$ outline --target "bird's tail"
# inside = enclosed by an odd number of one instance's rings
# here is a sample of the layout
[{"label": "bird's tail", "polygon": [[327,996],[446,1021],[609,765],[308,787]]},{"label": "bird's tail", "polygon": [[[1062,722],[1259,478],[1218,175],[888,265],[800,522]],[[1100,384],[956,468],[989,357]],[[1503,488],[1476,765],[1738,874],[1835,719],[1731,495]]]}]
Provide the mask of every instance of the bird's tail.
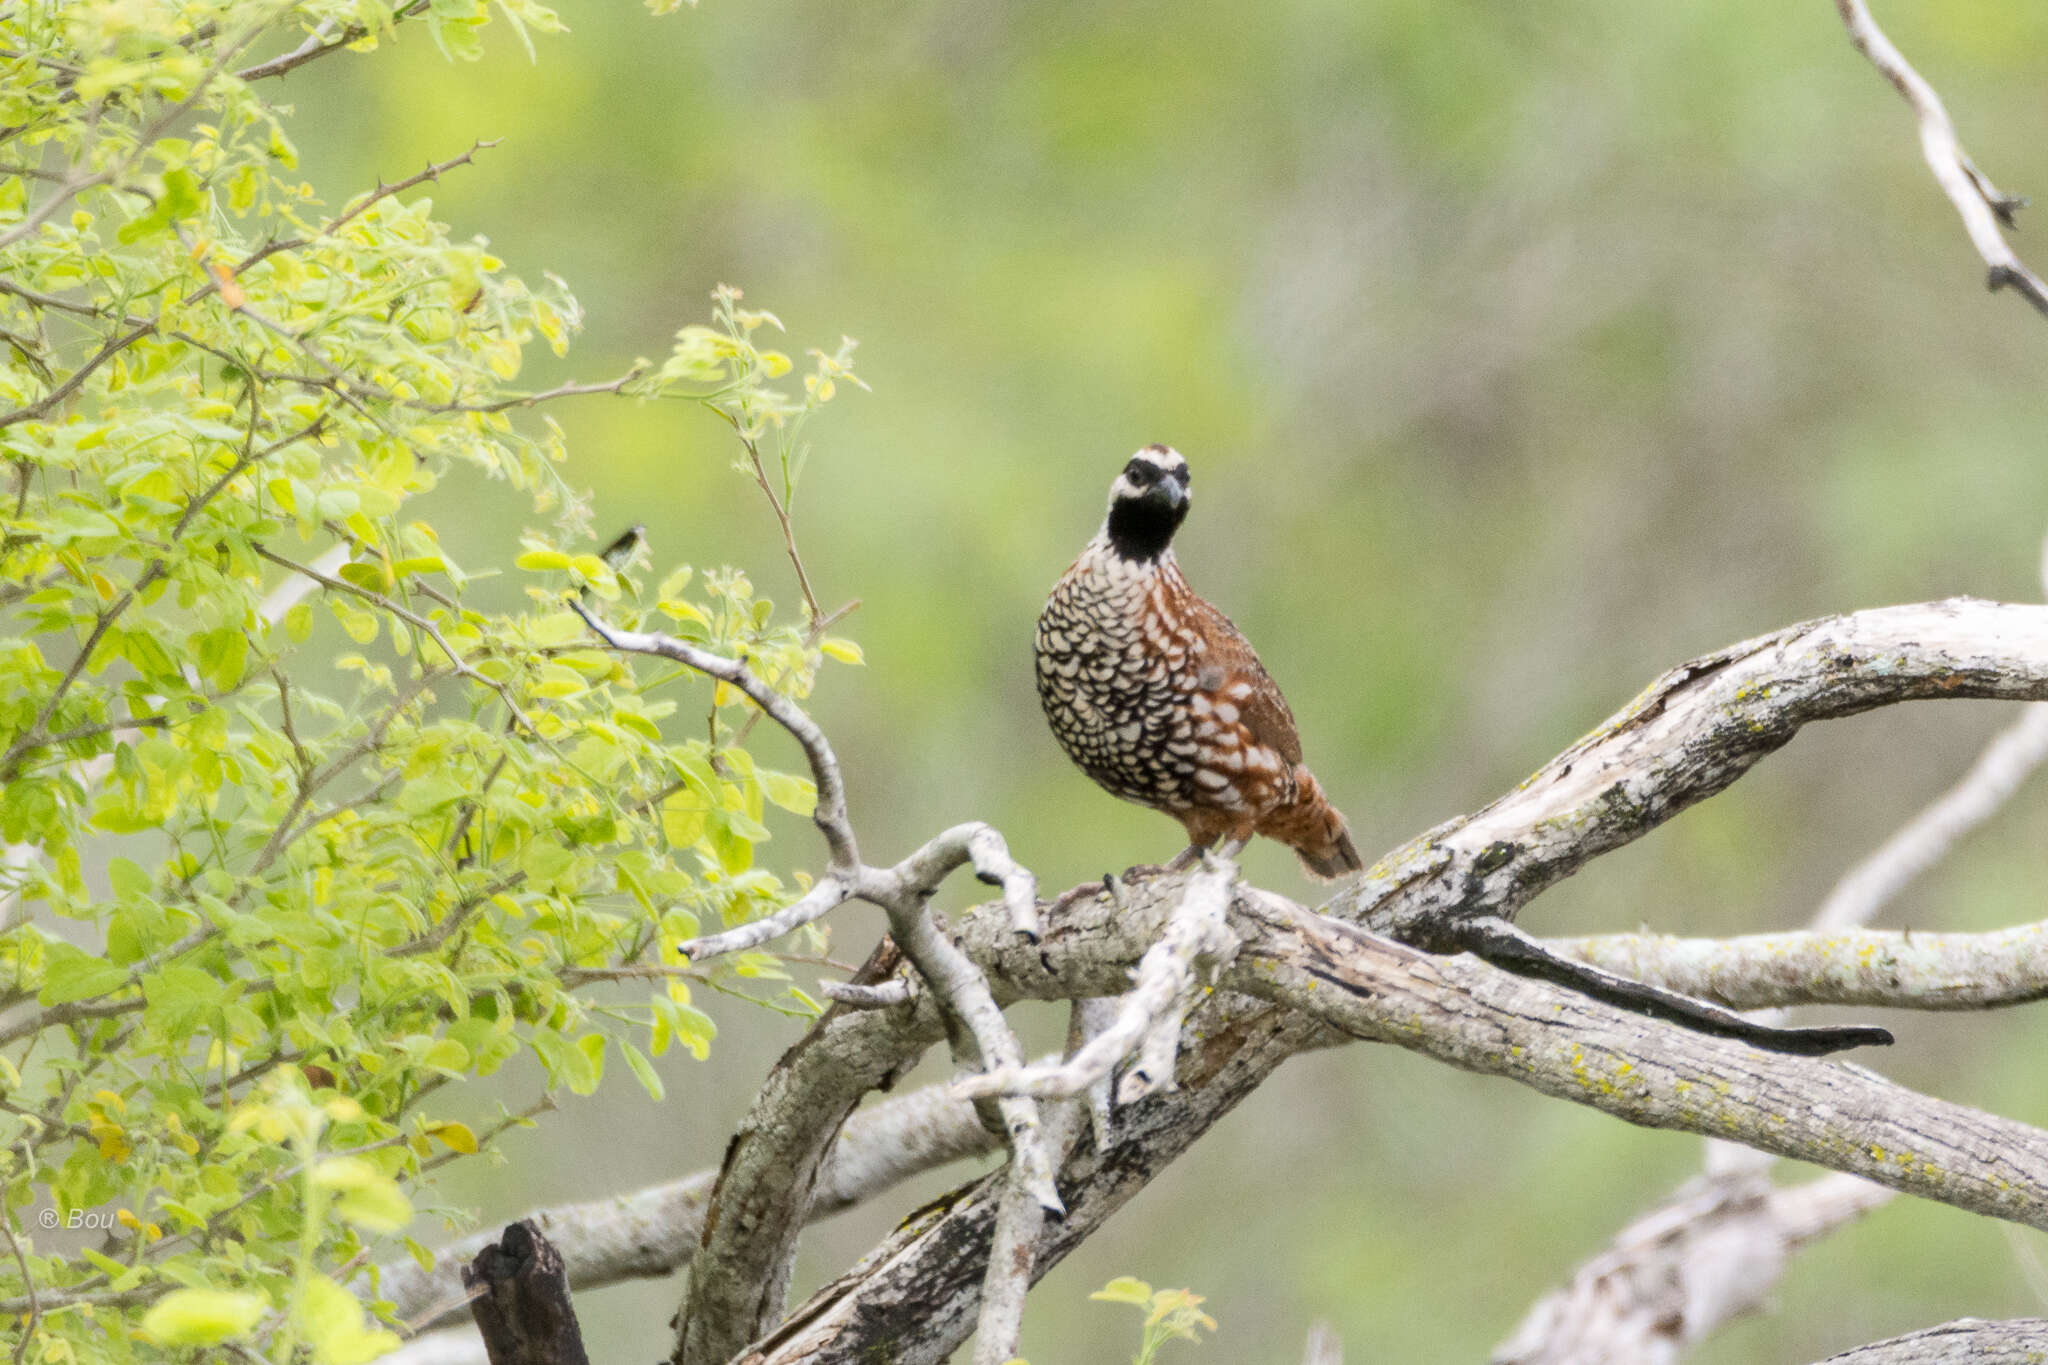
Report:
[{"label": "bird's tail", "polygon": [[1296,852],[1306,872],[1319,879],[1331,880],[1362,869],[1364,864],[1350,838],[1343,818],[1328,801],[1316,779],[1305,766],[1296,766],[1296,799],[1271,813],[1258,827],[1257,832],[1285,843]]}]

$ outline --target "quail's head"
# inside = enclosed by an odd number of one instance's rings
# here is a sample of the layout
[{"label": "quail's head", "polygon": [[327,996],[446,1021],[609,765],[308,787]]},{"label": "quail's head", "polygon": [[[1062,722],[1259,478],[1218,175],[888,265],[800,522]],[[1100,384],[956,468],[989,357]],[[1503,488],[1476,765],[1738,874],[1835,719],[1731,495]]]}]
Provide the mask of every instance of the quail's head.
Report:
[{"label": "quail's head", "polygon": [[1185,458],[1169,447],[1155,444],[1145,447],[1132,456],[1111,486],[1106,527],[1111,545],[1127,559],[1151,559],[1164,552],[1190,507],[1190,472]]}]

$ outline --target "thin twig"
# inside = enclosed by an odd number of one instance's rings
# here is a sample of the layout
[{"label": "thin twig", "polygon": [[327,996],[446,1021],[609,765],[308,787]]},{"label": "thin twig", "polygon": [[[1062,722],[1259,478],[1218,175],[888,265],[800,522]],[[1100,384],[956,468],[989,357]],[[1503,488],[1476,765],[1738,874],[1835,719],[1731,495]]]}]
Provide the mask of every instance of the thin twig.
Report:
[{"label": "thin twig", "polygon": [[257,554],[330,590],[352,595],[373,604],[424,633],[439,647],[459,675],[489,688],[499,696],[515,720],[530,734],[538,734],[537,730],[504,683],[488,678],[473,668],[451,645],[432,622],[377,592],[324,573],[311,565],[301,564],[277,554],[261,544],[253,544]]},{"label": "thin twig", "polygon": [[19,1325],[20,1334],[12,1355],[13,1365],[21,1365],[28,1347],[36,1336],[41,1317],[41,1305],[34,1277],[31,1273],[23,1250],[12,1229],[12,1210],[7,1201],[4,1187],[0,1187],[0,1238],[4,1238],[22,1275],[28,1303],[26,1320]]},{"label": "thin twig", "polygon": [[[363,39],[372,32],[369,25],[349,25],[338,33],[333,32],[331,21],[325,21],[301,45],[288,53],[236,72],[238,79],[249,82],[283,75],[303,65]],[[431,0],[409,0],[391,15],[391,26],[425,11]]]},{"label": "thin twig", "polygon": [[567,382],[545,391],[517,395],[490,403],[428,402],[417,400],[406,400],[406,405],[422,411],[492,414],[518,407],[528,407],[565,397],[623,393],[629,385],[641,378],[646,372],[646,366],[636,365],[614,380],[599,382]]},{"label": "thin twig", "polygon": [[40,420],[79,389],[91,375],[107,362],[155,330],[157,325],[153,320],[136,326],[109,340],[77,369],[40,399],[0,415],[0,430],[22,422]]},{"label": "thin twig", "polygon": [[305,247],[333,235],[378,203],[426,182],[435,181],[450,170],[473,163],[476,153],[499,146],[499,139],[479,139],[467,151],[444,162],[429,163],[423,170],[401,180],[387,184],[381,180],[375,188],[362,194],[340,214],[322,226],[309,237],[278,239],[257,248],[233,267],[232,274],[237,277],[271,256]]},{"label": "thin twig", "polygon": [[2048,316],[2048,286],[2019,260],[2003,236],[2001,224],[2009,228],[2026,200],[2001,194],[1962,150],[1952,121],[1936,91],[1908,62],[1877,25],[1864,0],[1834,0],[1853,44],[1899,92],[1916,115],[1924,156],[1936,180],[1962,218],[1972,242],[1988,269],[1987,284],[1993,290],[2012,285],[2038,310]]},{"label": "thin twig", "polygon": [[848,816],[843,782],[837,758],[822,730],[800,707],[768,686],[742,661],[730,659],[670,636],[616,629],[589,612],[573,597],[567,603],[611,649],[666,658],[725,683],[744,694],[793,736],[806,753],[818,799],[812,818],[826,841],[833,873],[852,873],[861,867],[858,848]]},{"label": "thin twig", "polygon": [[797,546],[789,510],[784,501],[774,491],[767,477],[758,446],[758,442],[743,429],[738,417],[719,408],[713,408],[731,423],[747,454],[752,473],[772,509],[780,528],[786,553],[794,569],[805,606],[808,621],[817,622],[823,615]]},{"label": "thin twig", "polygon": [[685,958],[694,963],[713,957],[750,949],[816,921],[846,900],[851,891],[846,880],[829,874],[816,882],[802,897],[778,911],[720,933],[692,939],[679,945],[679,950]]}]

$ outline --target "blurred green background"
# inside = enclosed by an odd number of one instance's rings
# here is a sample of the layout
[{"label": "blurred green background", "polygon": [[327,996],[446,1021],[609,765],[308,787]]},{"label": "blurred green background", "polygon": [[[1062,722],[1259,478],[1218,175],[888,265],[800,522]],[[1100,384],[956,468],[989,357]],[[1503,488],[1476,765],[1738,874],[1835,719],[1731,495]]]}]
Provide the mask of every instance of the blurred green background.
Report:
[{"label": "blurred green background", "polygon": [[[332,201],[493,137],[503,144],[432,190],[440,216],[487,237],[518,273],[563,275],[589,314],[570,360],[531,379],[607,378],[707,313],[711,286],[733,281],[807,347],[855,334],[872,395],[848,393],[821,416],[796,516],[810,569],[828,605],[856,595],[866,670],[831,670],[814,706],[840,748],[869,857],[890,857],[957,819],[993,820],[1051,889],[1176,851],[1177,826],[1100,794],[1062,760],[1037,714],[1028,648],[1042,594],[1095,527],[1108,481],[1132,448],[1165,440],[1189,455],[1197,500],[1180,549],[1192,582],[1243,626],[1293,700],[1311,760],[1370,855],[1515,783],[1668,665],[1811,614],[1954,594],[2033,599],[2048,501],[2044,323],[2015,298],[1984,294],[1981,267],[1924,167],[1907,111],[1849,46],[1828,3],[1502,5],[1461,0],[881,4],[718,0],[663,20],[627,3],[571,5],[534,64],[501,24],[481,65],[449,65],[416,24],[378,53],[316,63],[286,80],[306,172]],[[1127,1359],[1136,1317],[1085,1295],[1120,1272],[1203,1291],[1221,1327],[1199,1359],[1296,1362],[1310,1321],[1331,1318],[1355,1362],[1482,1359],[1534,1299],[1700,1164],[1697,1140],[1647,1131],[1382,1048],[1357,1047],[1296,1062],[1040,1287],[1024,1343],[1037,1365]],[[2009,711],[1976,703],[1895,709],[1810,733],[1726,795],[1546,895],[1523,919],[1539,933],[1634,928],[1721,934],[1801,923],[1837,875],[1955,776]],[[1799,1361],[1942,1318],[2048,1310],[2021,1267],[2039,1239],[1936,1207],[1900,1202],[1795,1262],[1774,1312],[1726,1331],[1699,1362]],[[728,1005],[712,1062],[665,1059],[670,1097],[654,1106],[625,1077],[506,1143],[511,1165],[457,1177],[450,1199],[496,1221],[538,1202],[610,1194],[710,1164],[795,1022]],[[795,596],[769,517],[717,422],[689,408],[593,399],[553,408],[570,436],[569,481],[594,490],[599,534],[644,519],[658,564],[741,562],[785,605]],[[2008,190],[2048,189],[2048,9],[1996,0],[1930,0],[1878,16],[1949,100],[1975,158]],[[2041,1124],[2048,1017],[2040,1007],[1980,1018],[1897,1017],[1901,1047],[1863,1061],[1906,1083]],[[1983,928],[2040,917],[2046,782],[1893,906],[1891,924]],[[578,1303],[599,1360],[653,1360],[666,1351],[678,1284],[592,1292]],[[513,496],[464,489],[436,521],[466,564],[508,561],[528,512]],[[799,1291],[841,1268],[953,1172],[818,1229],[805,1245]],[[1310,895],[1286,854],[1257,849],[1248,867],[1267,886]],[[817,864],[810,831],[788,820],[771,852],[788,867]],[[859,958],[878,918],[855,908],[837,921],[837,952]],[[2017,242],[2048,265],[2032,221]]]}]

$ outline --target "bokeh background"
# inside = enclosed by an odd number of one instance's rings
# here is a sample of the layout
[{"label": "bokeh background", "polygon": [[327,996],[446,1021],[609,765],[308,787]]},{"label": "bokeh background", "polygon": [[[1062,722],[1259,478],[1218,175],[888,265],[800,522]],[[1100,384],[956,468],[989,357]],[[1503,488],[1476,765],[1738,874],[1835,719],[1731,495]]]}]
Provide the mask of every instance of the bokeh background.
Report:
[{"label": "bokeh background", "polygon": [[[821,597],[863,601],[847,624],[869,667],[832,670],[814,705],[844,756],[865,847],[884,857],[963,817],[994,820],[1050,888],[1174,852],[1177,826],[1102,795],[1064,763],[1037,715],[1028,644],[1042,594],[1095,527],[1107,483],[1132,448],[1166,440],[1192,459],[1197,502],[1180,549],[1194,584],[1244,626],[1291,697],[1313,762],[1369,856],[1514,784],[1670,664],[1807,615],[1955,594],[2033,599],[2048,502],[2048,326],[2014,297],[1991,296],[1896,97],[1852,50],[1825,0],[1547,6],[1436,0],[1272,0],[1268,3],[715,0],[665,19],[626,3],[565,5],[571,36],[538,39],[538,62],[498,23],[480,65],[448,64],[418,24],[374,54],[318,62],[286,80],[306,172],[332,202],[493,137],[502,145],[431,190],[440,216],[488,238],[516,272],[566,277],[589,317],[572,357],[531,379],[608,378],[704,314],[720,280],[781,315],[798,347],[855,335],[872,395],[848,393],[819,419],[796,519]],[[1295,1062],[1039,1288],[1024,1341],[1037,1365],[1127,1359],[1136,1315],[1085,1296],[1116,1273],[1197,1289],[1221,1324],[1211,1344],[1166,1358],[1292,1363],[1312,1319],[1331,1319],[1355,1362],[1481,1359],[1539,1295],[1699,1166],[1698,1140],[1648,1131],[1386,1049],[1360,1046]],[[1975,702],[1897,708],[1809,733],[1730,792],[1544,896],[1523,919],[1539,933],[1635,928],[1722,934],[1800,924],[1842,871],[1957,775],[2009,711]],[[1954,1316],[2043,1312],[2038,1236],[1905,1201],[1797,1260],[1772,1313],[1727,1330],[1698,1362],[1793,1361]],[[669,1098],[654,1105],[623,1075],[447,1185],[449,1202],[496,1221],[541,1201],[602,1196],[710,1164],[796,1022],[727,1003],[712,1060],[664,1059]],[[591,399],[555,407],[602,533],[647,521],[659,564],[739,562],[785,604],[795,600],[769,517],[716,421],[687,407]],[[1878,16],[1947,97],[1976,159],[2008,190],[2048,189],[2048,9],[1989,0],[1925,0]],[[1912,1086],[2044,1124],[2048,1015],[2039,1007],[1980,1018],[1897,1017],[1901,1046],[1865,1062]],[[1890,924],[1987,928],[2041,917],[2047,781],[1893,905]],[[578,1303],[599,1360],[657,1359],[679,1283],[592,1292]],[[513,495],[467,487],[435,519],[465,564],[508,561],[531,514]],[[798,1291],[837,1271],[957,1170],[813,1232]],[[1289,857],[1265,848],[1248,865],[1265,885],[1309,895]],[[803,822],[787,821],[769,852],[790,868],[819,858]],[[856,908],[836,923],[836,951],[858,959],[878,928]]]}]

